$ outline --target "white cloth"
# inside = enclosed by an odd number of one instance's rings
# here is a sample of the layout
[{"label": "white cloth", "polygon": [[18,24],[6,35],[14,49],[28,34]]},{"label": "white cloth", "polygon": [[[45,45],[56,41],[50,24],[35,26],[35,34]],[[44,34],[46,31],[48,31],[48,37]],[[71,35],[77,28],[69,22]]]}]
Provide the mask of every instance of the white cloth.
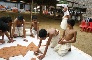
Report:
[{"label": "white cloth", "polygon": [[33,32],[33,35],[36,35],[37,33],[36,29],[35,31],[33,26],[31,30],[32,30],[32,31],[31,35]]},{"label": "white cloth", "polygon": [[[65,30],[67,27],[67,22],[68,18],[65,16],[69,15],[69,11],[67,10],[68,11],[64,12],[64,16],[62,17],[62,21],[60,27]],[[67,9],[68,9],[68,8],[67,7]]]},{"label": "white cloth", "polygon": [[18,35],[16,36],[22,36],[23,34],[23,27],[15,27],[15,32],[13,33]]},{"label": "white cloth", "polygon": [[64,12],[64,14],[63,18],[65,18],[65,16],[69,15],[69,11],[67,10],[68,11]]},{"label": "white cloth", "polygon": [[55,51],[61,56],[65,56],[68,52],[68,51],[71,47],[71,43],[67,43],[65,44],[59,44],[54,48],[54,52]]},{"label": "white cloth", "polygon": [[63,18],[61,23],[60,27],[65,30],[67,27],[67,22],[68,18]]}]

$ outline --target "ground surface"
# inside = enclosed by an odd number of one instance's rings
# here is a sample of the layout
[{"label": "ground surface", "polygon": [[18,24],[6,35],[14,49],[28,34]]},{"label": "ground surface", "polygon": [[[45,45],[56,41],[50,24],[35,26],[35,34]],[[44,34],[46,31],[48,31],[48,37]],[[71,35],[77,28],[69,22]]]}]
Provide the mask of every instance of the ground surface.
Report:
[{"label": "ground surface", "polygon": [[[82,32],[81,32],[79,27],[79,23],[76,23],[76,25],[74,27],[75,30],[77,30],[77,39],[76,43],[73,44],[73,45],[86,53],[92,56],[92,33]],[[51,28],[56,28],[60,30],[62,36],[62,29],[60,27],[61,20],[56,20],[52,18],[52,20],[50,17],[50,19],[45,16],[41,15],[43,16],[39,15],[38,18],[40,30],[42,28],[48,29]],[[12,20],[13,19],[19,14],[15,13],[12,13],[0,12],[0,17],[3,16],[8,16],[8,15],[12,16]],[[24,14],[23,12],[22,16],[23,15],[26,20],[26,21],[30,21],[30,14],[28,13]],[[26,27],[29,28],[29,24],[27,24]]]},{"label": "ground surface", "polygon": [[[32,58],[36,58],[36,60],[40,60],[37,58],[39,55],[42,55],[40,52],[38,56],[35,56],[33,50],[34,52],[36,48],[34,47],[38,46],[39,42],[39,39],[37,39],[36,35],[35,38],[29,37],[31,36],[26,36],[26,38],[28,41],[29,42],[24,41],[24,39],[20,37],[14,38],[14,40],[17,40],[12,43],[7,43],[8,41],[8,39],[5,35],[5,44],[1,44],[0,47],[0,60],[32,60]],[[73,46],[71,46],[71,52],[69,52],[64,56],[63,57],[58,55],[53,49],[53,48],[50,47],[52,46],[49,46],[47,52],[45,56],[42,60],[92,60],[92,57],[86,54],[75,47]],[[41,45],[43,46],[40,46],[40,49],[42,53],[44,52],[45,48],[44,44],[45,46],[47,41],[48,39],[48,38],[45,40],[43,40]],[[29,31],[25,30],[28,32],[30,32],[30,29]],[[3,59],[4,58],[6,59]]]}]

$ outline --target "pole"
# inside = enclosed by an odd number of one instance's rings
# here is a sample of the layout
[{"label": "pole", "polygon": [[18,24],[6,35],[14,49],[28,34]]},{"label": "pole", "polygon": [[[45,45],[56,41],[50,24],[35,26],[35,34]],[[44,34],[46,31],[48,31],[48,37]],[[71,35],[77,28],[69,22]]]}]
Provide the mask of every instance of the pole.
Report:
[{"label": "pole", "polygon": [[32,0],[31,7],[31,20],[32,22],[32,17],[33,5],[33,0]]}]

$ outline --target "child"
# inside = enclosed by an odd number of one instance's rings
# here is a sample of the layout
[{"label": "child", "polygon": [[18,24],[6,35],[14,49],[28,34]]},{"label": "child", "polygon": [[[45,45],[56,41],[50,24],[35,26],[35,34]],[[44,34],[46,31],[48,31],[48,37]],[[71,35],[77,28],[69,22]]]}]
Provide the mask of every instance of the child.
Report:
[{"label": "child", "polygon": [[19,36],[19,37],[23,37],[25,40],[26,36],[25,25],[25,21],[23,16],[17,16],[19,17],[15,19],[13,24],[13,28],[12,33],[13,37],[15,37],[15,38]]},{"label": "child", "polygon": [[4,34],[8,37],[9,41],[10,42],[14,42],[14,40],[11,40],[13,39],[9,36],[8,32],[8,28],[9,28],[7,24],[1,21],[0,22],[0,36],[2,36],[2,40],[1,38],[0,43],[5,43],[4,40]]},{"label": "child", "polygon": [[39,25],[38,27],[39,23],[38,21],[37,23],[37,17],[38,16],[34,15],[32,17],[32,23],[30,29],[30,31],[31,35],[29,36],[35,37],[33,36],[37,34],[38,37]]},{"label": "child", "polygon": [[51,40],[53,37],[58,35],[59,33],[59,31],[54,31],[53,33],[53,29],[51,32],[51,30],[47,33],[48,32],[44,29],[42,29],[39,31],[39,35],[38,35],[40,39],[39,45],[38,46],[38,50],[34,53],[36,54],[40,52],[39,48],[40,48],[42,41],[43,40],[44,40],[48,37],[49,37],[47,43],[46,42],[46,47],[44,52],[43,55],[42,55],[37,58],[42,59],[45,57],[48,47],[50,44]]},{"label": "child", "polygon": [[64,56],[67,52],[68,54],[68,51],[71,51],[71,43],[75,43],[76,41],[77,30],[76,32],[73,28],[74,24],[75,26],[75,21],[73,20],[69,20],[67,21],[68,25],[67,23],[68,29],[64,30],[62,37],[59,41],[58,44],[54,49],[60,56]]}]

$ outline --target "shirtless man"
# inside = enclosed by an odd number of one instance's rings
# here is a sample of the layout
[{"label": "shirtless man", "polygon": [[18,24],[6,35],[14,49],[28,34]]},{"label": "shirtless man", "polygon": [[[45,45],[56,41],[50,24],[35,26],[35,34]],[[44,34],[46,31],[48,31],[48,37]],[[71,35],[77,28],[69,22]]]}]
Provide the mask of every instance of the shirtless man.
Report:
[{"label": "shirtless man", "polygon": [[25,40],[26,36],[25,25],[25,21],[23,17],[24,16],[17,16],[19,17],[15,19],[13,25],[12,36],[16,38],[16,37],[20,36],[18,37],[23,37]]},{"label": "shirtless man", "polygon": [[73,29],[73,27],[75,23],[75,21],[73,20],[69,20],[67,21],[68,25],[67,23],[68,29],[64,30],[62,37],[59,41],[58,44],[54,49],[60,56],[63,56],[68,53],[69,49],[71,52],[71,43],[75,43],[76,41],[76,39],[77,31]]},{"label": "shirtless man", "polygon": [[8,33],[8,29],[9,31],[8,27],[9,28],[7,24],[1,21],[0,22],[0,36],[2,36],[2,39],[0,39],[0,43],[3,43],[1,44],[5,43],[4,38],[4,33],[8,38],[10,43],[15,41],[13,40],[12,39]]},{"label": "shirtless man", "polygon": [[38,37],[39,26],[39,22],[37,22],[37,16],[35,15],[32,16],[32,21],[31,25],[30,30],[31,35],[29,36],[35,37],[33,36],[37,34]]},{"label": "shirtless man", "polygon": [[[40,39],[39,45],[38,46],[38,50],[34,53],[37,54],[42,51],[39,50],[39,49],[41,45],[42,41],[43,40],[44,40],[48,37],[49,37],[47,42],[46,45],[45,50],[43,54],[43,55],[38,56],[39,59],[41,60],[45,57],[48,47],[50,44],[51,40],[53,37],[58,35],[59,33],[59,31],[55,30],[57,29],[52,28],[50,29],[49,29],[46,31],[45,29],[41,29],[39,32],[39,35],[38,35]],[[58,40],[57,38],[56,42],[57,40]],[[48,32],[47,33],[47,31],[48,31]],[[58,43],[59,42],[57,42],[57,43]],[[53,46],[53,45],[52,44],[52,46]]]},{"label": "shirtless man", "polygon": [[11,29],[12,25],[12,21],[11,17],[1,17],[0,20],[5,23],[8,24],[9,28],[10,37],[11,37],[11,33],[12,33]]}]

